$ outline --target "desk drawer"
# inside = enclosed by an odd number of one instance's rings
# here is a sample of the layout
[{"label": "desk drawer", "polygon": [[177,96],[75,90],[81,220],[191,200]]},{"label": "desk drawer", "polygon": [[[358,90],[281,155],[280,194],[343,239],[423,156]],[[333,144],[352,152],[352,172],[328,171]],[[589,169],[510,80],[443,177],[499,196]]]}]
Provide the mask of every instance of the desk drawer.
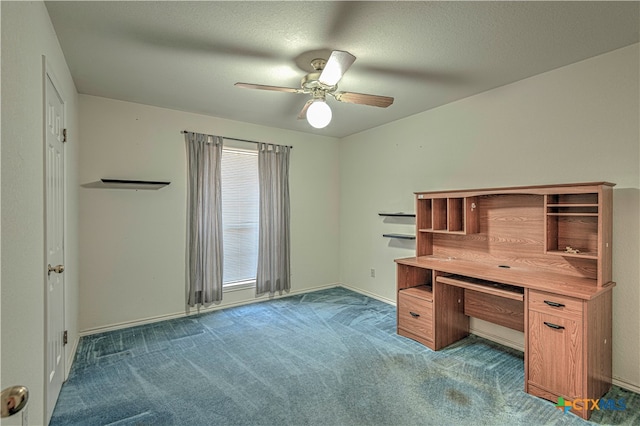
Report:
[{"label": "desk drawer", "polygon": [[528,306],[530,310],[534,310],[543,313],[550,314],[572,319],[581,319],[583,303],[581,300],[565,296],[534,290],[529,290]]},{"label": "desk drawer", "polygon": [[433,329],[433,305],[432,301],[406,294],[401,290],[398,294],[398,328],[432,341],[434,336]]}]

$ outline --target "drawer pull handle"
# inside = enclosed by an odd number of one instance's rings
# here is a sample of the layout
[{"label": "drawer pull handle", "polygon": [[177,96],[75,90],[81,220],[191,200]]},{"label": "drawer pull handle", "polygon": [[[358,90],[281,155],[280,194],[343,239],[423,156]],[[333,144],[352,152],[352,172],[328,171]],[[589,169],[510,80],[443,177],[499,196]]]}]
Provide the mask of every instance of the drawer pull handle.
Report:
[{"label": "drawer pull handle", "polygon": [[420,314],[410,311],[411,312],[409,312],[411,316],[415,318],[420,317]]},{"label": "drawer pull handle", "polygon": [[566,327],[562,326],[547,322],[544,322],[545,325],[551,328],[558,330],[565,329],[565,328]]},{"label": "drawer pull handle", "polygon": [[555,307],[565,307],[565,305],[560,303],[546,300],[544,300],[544,303],[550,306]]}]

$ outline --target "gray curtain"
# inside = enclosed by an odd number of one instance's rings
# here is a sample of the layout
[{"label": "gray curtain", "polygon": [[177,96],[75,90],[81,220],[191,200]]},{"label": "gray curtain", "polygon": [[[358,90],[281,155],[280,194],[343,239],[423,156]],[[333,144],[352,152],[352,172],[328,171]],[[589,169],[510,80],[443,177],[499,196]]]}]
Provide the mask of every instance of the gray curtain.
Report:
[{"label": "gray curtain", "polygon": [[185,136],[188,158],[188,200],[187,223],[187,272],[188,304],[192,306],[222,301],[223,272],[223,261],[221,197],[221,161],[223,138],[218,136],[213,136],[188,132]]},{"label": "gray curtain", "polygon": [[288,180],[290,147],[260,143],[258,149],[260,199],[259,206],[259,238],[258,261],[256,284],[256,292],[258,296],[267,293],[272,295],[276,292],[290,291],[290,211],[289,188]]}]

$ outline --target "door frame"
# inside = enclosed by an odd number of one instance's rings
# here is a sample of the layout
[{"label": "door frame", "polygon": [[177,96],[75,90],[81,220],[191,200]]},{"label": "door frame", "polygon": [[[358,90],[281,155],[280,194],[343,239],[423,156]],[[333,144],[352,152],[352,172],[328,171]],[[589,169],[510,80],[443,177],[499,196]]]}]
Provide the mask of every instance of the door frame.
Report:
[{"label": "door frame", "polygon": [[[43,175],[43,247],[44,261],[42,267],[44,301],[43,310],[44,314],[43,323],[44,328],[43,355],[44,372],[43,383],[43,417],[48,425],[49,419],[49,395],[47,359],[47,350],[49,333],[48,314],[48,275],[46,270],[47,256],[47,160],[47,83],[49,79],[60,97],[62,105],[63,121],[61,125],[64,130],[67,126],[67,106],[66,97],[54,72],[45,55],[42,55],[42,94],[42,137],[43,161],[42,165]],[[67,224],[67,191],[66,150],[63,142],[63,148],[62,152],[64,169],[63,174],[63,192],[62,196],[63,214],[63,264],[66,264]],[[63,276],[62,303],[62,311],[63,329],[66,329],[66,297],[67,279]],[[63,376],[63,382],[67,380],[68,376],[66,347],[64,345],[62,349],[61,372]]]}]

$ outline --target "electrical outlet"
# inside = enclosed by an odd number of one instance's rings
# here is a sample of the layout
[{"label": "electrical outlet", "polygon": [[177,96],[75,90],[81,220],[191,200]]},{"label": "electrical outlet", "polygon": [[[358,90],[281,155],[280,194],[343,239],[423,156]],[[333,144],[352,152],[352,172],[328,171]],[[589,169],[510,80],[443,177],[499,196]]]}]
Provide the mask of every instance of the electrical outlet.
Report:
[{"label": "electrical outlet", "polygon": [[371,268],[373,269],[370,269],[370,276],[375,278],[375,273],[376,273],[375,269]]}]

